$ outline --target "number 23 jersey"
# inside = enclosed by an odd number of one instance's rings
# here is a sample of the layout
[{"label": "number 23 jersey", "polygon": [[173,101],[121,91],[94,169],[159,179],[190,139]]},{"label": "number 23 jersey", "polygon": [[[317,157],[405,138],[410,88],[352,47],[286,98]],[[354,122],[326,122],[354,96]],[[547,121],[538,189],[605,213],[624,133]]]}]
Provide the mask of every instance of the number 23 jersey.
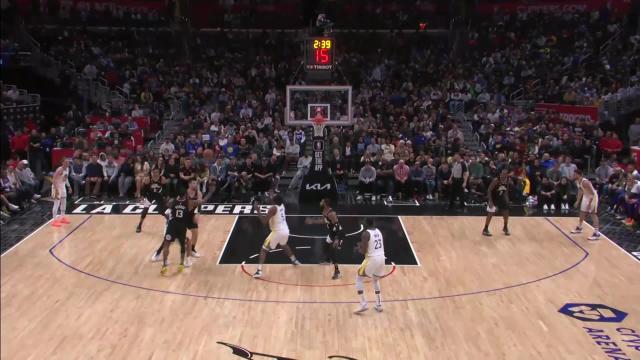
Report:
[{"label": "number 23 jersey", "polygon": [[378,256],[384,256],[384,250],[383,237],[381,232],[377,228],[372,230],[367,230],[369,233],[369,238],[368,247],[366,255],[367,257]]}]

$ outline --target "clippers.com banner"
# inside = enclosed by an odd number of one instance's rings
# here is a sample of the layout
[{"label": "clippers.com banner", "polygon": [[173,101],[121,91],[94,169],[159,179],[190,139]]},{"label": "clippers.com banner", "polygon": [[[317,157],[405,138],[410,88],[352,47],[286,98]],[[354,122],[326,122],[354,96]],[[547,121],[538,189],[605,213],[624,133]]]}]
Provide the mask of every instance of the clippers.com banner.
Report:
[{"label": "clippers.com banner", "polygon": [[495,3],[485,2],[480,4],[476,7],[476,11],[483,15],[490,15],[498,12],[511,14],[536,13],[541,12],[545,13],[560,14],[568,12],[586,12],[597,11],[608,5],[610,10],[625,13],[629,11],[631,3],[629,0],[592,0],[570,1],[531,1],[524,3],[521,1],[516,1],[500,3]]},{"label": "clippers.com banner", "polygon": [[562,119],[569,121],[575,121],[581,119],[588,119],[594,122],[598,122],[598,108],[594,106],[580,106],[557,104],[543,103],[539,103],[535,105],[535,112],[557,111]]}]

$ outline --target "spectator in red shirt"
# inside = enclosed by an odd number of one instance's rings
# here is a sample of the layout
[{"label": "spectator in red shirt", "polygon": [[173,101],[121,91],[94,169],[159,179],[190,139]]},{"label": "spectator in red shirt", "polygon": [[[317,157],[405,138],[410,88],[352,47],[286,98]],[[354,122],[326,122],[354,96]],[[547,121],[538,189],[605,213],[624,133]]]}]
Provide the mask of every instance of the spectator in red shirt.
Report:
[{"label": "spectator in red shirt", "polygon": [[619,153],[623,147],[623,143],[619,139],[616,133],[612,132],[607,132],[605,136],[600,139],[599,146],[601,151],[608,157],[615,154]]},{"label": "spectator in red shirt", "polygon": [[398,164],[396,164],[393,168],[394,177],[395,181],[395,188],[396,194],[399,199],[402,199],[403,195],[408,191],[408,179],[410,171],[409,166],[405,164],[404,160],[399,160]]},{"label": "spectator in red shirt", "polygon": [[29,144],[29,136],[21,131],[23,130],[18,129],[15,134],[11,139],[11,149],[22,159],[27,159],[27,152]]}]

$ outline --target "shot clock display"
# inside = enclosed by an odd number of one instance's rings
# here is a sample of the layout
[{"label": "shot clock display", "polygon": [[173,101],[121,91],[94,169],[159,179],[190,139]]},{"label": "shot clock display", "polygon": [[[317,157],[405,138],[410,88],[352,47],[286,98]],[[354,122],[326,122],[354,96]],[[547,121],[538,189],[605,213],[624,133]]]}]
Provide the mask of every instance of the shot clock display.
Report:
[{"label": "shot clock display", "polygon": [[305,66],[307,71],[332,71],[334,68],[334,52],[335,44],[333,38],[318,37],[316,38],[311,38],[307,39],[306,50],[306,61]]}]

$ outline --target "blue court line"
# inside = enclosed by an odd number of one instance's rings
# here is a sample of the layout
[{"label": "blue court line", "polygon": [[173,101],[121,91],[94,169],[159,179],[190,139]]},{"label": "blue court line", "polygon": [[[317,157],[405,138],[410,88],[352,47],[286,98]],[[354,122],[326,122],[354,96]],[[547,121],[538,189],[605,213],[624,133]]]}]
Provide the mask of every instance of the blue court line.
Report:
[{"label": "blue court line", "polygon": [[[92,214],[79,224],[59,241],[49,249],[49,253],[59,262],[65,266],[75,271],[96,279],[136,289],[149,291],[158,293],[185,296],[195,298],[246,302],[267,303],[302,304],[358,304],[358,301],[306,301],[284,300],[274,300],[222,297],[170,291],[151,288],[122,282],[90,273],[80,269],[66,262],[58,257],[55,253],[55,249],[66,240],[78,229],[92,218]],[[563,274],[575,268],[588,258],[589,252],[561,229],[552,221],[547,217],[544,218],[567,239],[583,252],[583,257],[578,261],[572,265],[564,269],[549,275],[536,279],[512,285],[496,288],[454,294],[435,296],[385,300],[385,303],[418,301],[442,299],[452,298],[476,295],[501,291],[540,282]]]}]

